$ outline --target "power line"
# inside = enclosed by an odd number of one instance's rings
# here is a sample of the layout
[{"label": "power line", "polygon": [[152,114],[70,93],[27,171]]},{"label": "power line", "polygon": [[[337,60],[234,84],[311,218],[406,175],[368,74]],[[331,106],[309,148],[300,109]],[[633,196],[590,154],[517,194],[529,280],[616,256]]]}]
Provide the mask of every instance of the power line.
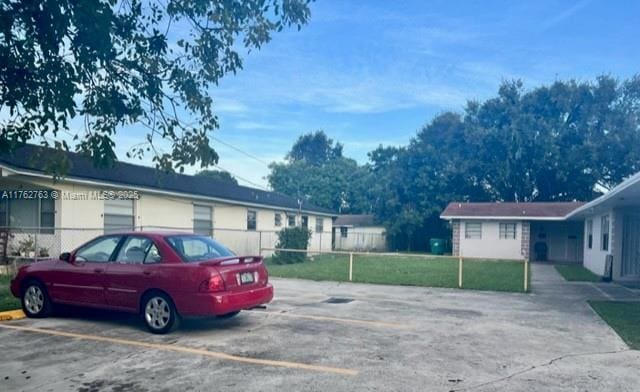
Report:
[{"label": "power line", "polygon": [[267,167],[269,167],[269,163],[261,159],[256,156],[241,149],[227,142],[223,141],[218,138],[211,136],[210,137],[210,138],[238,152],[259,162]]},{"label": "power line", "polygon": [[219,169],[229,173],[230,174],[234,177],[239,179],[256,187],[266,191],[270,191],[269,189],[263,186],[253,182],[234,173],[228,170],[227,170],[219,165],[215,165],[215,167],[219,168]]}]

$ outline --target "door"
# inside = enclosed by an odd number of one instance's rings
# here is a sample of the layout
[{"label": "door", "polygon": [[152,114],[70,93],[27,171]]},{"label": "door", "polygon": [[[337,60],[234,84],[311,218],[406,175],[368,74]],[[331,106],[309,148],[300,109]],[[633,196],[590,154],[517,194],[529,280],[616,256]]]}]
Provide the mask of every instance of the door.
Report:
[{"label": "door", "polygon": [[54,300],[83,305],[105,305],[104,284],[104,273],[116,250],[123,236],[106,236],[92,241],[80,248],[71,256],[70,262],[60,263],[49,289]]},{"label": "door", "polygon": [[624,277],[640,277],[640,215],[626,214],[623,219],[623,228],[622,261],[621,275]]},{"label": "door", "polygon": [[134,235],[126,238],[119,250],[114,262],[109,264],[105,273],[105,290],[106,304],[110,306],[134,311],[138,309],[140,296],[148,287],[158,287],[152,283],[157,277],[158,265],[161,261],[161,256],[155,244],[147,237]]}]

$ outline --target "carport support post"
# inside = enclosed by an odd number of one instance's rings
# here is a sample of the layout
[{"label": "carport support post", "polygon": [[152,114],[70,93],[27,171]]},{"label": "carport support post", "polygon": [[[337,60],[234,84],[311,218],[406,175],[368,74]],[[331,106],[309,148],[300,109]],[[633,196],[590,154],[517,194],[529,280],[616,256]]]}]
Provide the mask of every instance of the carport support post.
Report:
[{"label": "carport support post", "polygon": [[352,281],[353,273],[353,253],[350,253],[349,256],[349,281]]}]

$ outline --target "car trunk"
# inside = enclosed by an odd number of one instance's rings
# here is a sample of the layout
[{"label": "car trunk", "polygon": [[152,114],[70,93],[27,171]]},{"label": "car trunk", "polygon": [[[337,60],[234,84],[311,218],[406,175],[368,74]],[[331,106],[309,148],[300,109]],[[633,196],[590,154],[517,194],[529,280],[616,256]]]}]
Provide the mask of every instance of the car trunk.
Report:
[{"label": "car trunk", "polygon": [[266,285],[268,280],[267,271],[264,265],[262,257],[254,256],[247,256],[245,257],[232,257],[207,261],[199,264],[213,267],[222,277],[227,291],[240,291],[249,290]]}]

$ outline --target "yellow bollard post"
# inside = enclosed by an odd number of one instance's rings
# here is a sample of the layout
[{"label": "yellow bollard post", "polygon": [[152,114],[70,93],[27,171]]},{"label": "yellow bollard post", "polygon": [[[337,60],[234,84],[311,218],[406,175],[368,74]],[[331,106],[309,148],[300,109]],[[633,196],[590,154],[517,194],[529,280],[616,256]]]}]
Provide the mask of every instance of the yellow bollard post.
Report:
[{"label": "yellow bollard post", "polygon": [[528,259],[529,258],[525,257],[524,264],[524,292],[526,293],[528,290]]},{"label": "yellow bollard post", "polygon": [[349,281],[352,281],[353,275],[353,253],[350,253],[349,260]]},{"label": "yellow bollard post", "polygon": [[463,276],[463,260],[462,256],[459,257],[459,261],[458,282],[458,287],[461,288],[462,288]]}]

